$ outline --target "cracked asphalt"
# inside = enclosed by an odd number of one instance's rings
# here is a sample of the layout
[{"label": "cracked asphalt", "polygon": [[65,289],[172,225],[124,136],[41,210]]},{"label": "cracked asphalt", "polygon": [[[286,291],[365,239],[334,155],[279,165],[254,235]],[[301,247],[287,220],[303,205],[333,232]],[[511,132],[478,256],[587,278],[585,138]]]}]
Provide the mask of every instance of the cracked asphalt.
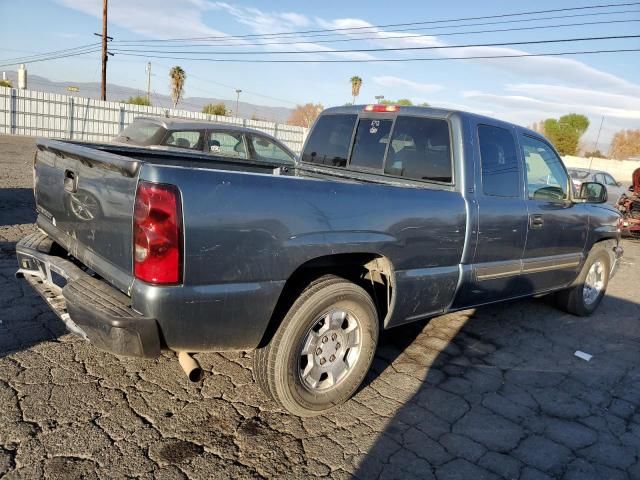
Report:
[{"label": "cracked asphalt", "polygon": [[[577,318],[556,310],[549,299],[518,301],[447,315],[385,333],[367,383],[351,401],[324,416],[304,420],[285,413],[268,400],[254,383],[251,370],[251,352],[197,354],[207,376],[201,384],[189,384],[173,355],[166,354],[156,360],[120,358],[97,350],[69,334],[40,298],[23,282],[15,279],[15,241],[35,229],[31,188],[34,139],[0,135],[0,478],[204,479],[215,478],[330,478],[515,479],[640,479],[640,243],[625,242],[625,258],[598,313],[589,318]],[[577,349],[594,355],[589,363],[574,356]]]}]

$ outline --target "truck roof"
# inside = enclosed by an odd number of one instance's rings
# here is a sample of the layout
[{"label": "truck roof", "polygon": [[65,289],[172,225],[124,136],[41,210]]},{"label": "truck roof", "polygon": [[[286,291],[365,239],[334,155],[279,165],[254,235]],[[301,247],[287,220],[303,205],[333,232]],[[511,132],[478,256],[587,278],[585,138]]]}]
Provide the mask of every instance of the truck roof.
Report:
[{"label": "truck roof", "polygon": [[[506,124],[515,126],[519,129],[535,137],[544,138],[540,133],[519,125],[503,120],[462,110],[432,107],[414,106],[399,106],[398,112],[388,112],[391,113],[401,113],[416,116],[426,116],[446,119],[453,115],[458,115],[462,117],[474,118],[478,120],[486,119],[492,122],[500,122]],[[363,104],[359,105],[349,105],[327,108],[321,114],[333,114],[337,113],[348,114],[358,114],[362,112],[368,104]]]}]

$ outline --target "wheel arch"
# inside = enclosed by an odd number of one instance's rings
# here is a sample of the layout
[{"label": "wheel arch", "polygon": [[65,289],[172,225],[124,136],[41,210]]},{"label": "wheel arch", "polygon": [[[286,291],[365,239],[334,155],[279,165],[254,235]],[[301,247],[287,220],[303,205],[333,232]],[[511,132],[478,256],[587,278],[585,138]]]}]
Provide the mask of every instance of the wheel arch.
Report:
[{"label": "wheel arch", "polygon": [[395,300],[395,277],[393,265],[389,258],[381,254],[372,252],[352,252],[325,255],[316,257],[308,260],[296,268],[288,278],[281,292],[266,329],[258,347],[262,347],[269,342],[296,298],[310,285],[317,279],[328,274],[332,274],[350,280],[365,289],[371,296],[377,309],[380,327],[384,325],[385,320],[391,316]]}]

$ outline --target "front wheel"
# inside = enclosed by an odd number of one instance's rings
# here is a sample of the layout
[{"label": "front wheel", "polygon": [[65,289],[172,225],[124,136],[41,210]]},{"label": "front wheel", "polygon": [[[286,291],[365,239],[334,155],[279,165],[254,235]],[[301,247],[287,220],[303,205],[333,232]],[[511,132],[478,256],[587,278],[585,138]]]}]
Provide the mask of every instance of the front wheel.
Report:
[{"label": "front wheel", "polygon": [[560,308],[575,315],[582,316],[587,316],[592,314],[597,308],[605,294],[609,279],[611,269],[610,264],[610,257],[607,251],[602,248],[594,247],[594,249],[589,255],[578,278],[573,287],[562,291],[557,294],[557,302]]},{"label": "front wheel", "polygon": [[356,284],[335,276],[325,276],[310,285],[294,303],[271,340],[266,346],[257,350],[254,356],[254,371],[258,382],[263,390],[290,412],[300,416],[311,416],[320,414],[348,400],[361,384],[372,362],[377,343],[379,326],[376,308],[369,294]]}]

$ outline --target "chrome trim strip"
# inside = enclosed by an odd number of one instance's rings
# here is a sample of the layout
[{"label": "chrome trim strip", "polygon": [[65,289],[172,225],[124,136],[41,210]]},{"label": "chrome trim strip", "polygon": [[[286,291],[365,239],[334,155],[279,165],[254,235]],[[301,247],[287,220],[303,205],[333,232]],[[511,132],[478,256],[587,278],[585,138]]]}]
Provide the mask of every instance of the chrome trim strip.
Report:
[{"label": "chrome trim strip", "polygon": [[522,274],[536,273],[569,268],[578,268],[582,262],[583,254],[563,254],[515,261],[507,261],[489,262],[474,266],[474,271],[477,282],[510,277]]},{"label": "chrome trim strip", "polygon": [[477,281],[481,281],[501,278],[518,275],[522,272],[522,262],[519,260],[515,261],[509,261],[489,262],[481,266],[477,266],[474,268]]}]

